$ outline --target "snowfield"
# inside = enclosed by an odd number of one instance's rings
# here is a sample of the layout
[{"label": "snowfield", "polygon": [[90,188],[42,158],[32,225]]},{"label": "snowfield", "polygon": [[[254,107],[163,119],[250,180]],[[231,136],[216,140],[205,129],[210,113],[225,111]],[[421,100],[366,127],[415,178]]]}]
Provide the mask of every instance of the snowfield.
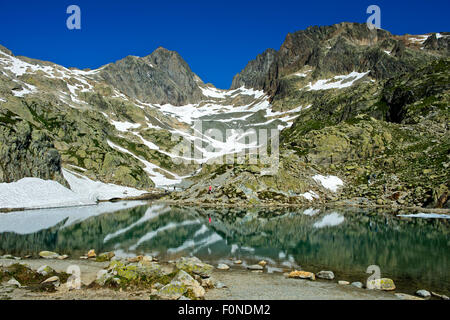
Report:
[{"label": "snowfield", "polygon": [[321,183],[322,186],[332,191],[332,192],[336,192],[338,188],[339,187],[344,185],[343,181],[339,178],[331,175],[329,176],[316,175],[312,177],[315,181]]},{"label": "snowfield", "polygon": [[336,76],[330,79],[321,79],[317,81],[313,84],[310,82],[308,86],[304,87],[311,91],[325,90],[334,89],[341,89],[349,87],[353,85],[357,81],[369,74],[370,70],[364,73],[352,72],[347,75],[342,75]]},{"label": "snowfield", "polygon": [[67,170],[63,168],[63,174],[72,189],[64,187],[56,181],[27,177],[15,182],[9,183],[0,183],[0,208],[15,209],[23,208],[28,209],[50,208],[93,205],[97,204],[97,200],[107,200],[120,197],[121,198],[141,195],[147,192],[145,191],[91,180],[87,178]]}]

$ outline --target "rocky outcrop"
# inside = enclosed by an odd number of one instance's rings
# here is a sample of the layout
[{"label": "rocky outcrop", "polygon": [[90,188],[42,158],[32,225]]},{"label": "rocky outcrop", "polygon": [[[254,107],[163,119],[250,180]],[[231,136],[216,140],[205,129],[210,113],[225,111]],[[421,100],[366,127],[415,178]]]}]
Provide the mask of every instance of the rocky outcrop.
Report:
[{"label": "rocky outcrop", "polygon": [[62,175],[61,166],[61,157],[59,153],[55,148],[50,138],[44,131],[33,128],[28,122],[24,121],[16,120],[10,112],[0,109],[0,140],[0,182],[11,182],[19,180],[25,177],[35,177],[47,180],[54,180],[68,187],[68,184]]},{"label": "rocky outcrop", "polygon": [[[414,70],[424,62],[436,59],[425,50],[421,52],[416,48],[405,48],[405,44],[387,31],[381,29],[369,30],[365,24],[353,23],[341,23],[329,26],[314,26],[303,30],[288,34],[278,51],[271,50],[265,52],[249,63],[245,69],[233,79],[232,88],[240,86],[247,86],[265,90],[272,96],[279,92],[282,78],[300,70],[306,66],[314,68],[314,76],[333,74],[347,74],[353,71],[362,72],[370,71],[370,76],[376,79],[386,79],[402,73]],[[436,50],[441,50],[441,54],[447,54],[444,50],[447,46],[447,37],[433,40],[429,39],[425,45],[425,49]],[[387,48],[392,53],[386,54]]]},{"label": "rocky outcrop", "polygon": [[233,78],[232,84],[230,89],[236,89],[243,86],[250,88],[262,88],[271,66],[274,61],[276,53],[276,50],[272,49],[268,49],[256,57],[256,59],[249,62],[245,69],[243,70]]},{"label": "rocky outcrop", "polygon": [[142,58],[133,56],[129,56],[112,64],[110,64],[101,70],[100,75],[105,81],[130,97],[140,100],[147,103],[182,105],[199,102],[202,97],[202,93],[198,86],[197,82],[199,79],[191,70],[188,65],[177,52],[158,47],[151,55]]}]

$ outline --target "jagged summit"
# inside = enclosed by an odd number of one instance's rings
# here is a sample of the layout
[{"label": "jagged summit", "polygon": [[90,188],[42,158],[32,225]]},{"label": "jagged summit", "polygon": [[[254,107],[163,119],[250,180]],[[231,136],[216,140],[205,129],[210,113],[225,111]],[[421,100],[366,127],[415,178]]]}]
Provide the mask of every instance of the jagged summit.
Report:
[{"label": "jagged summit", "polygon": [[450,56],[449,45],[450,38],[444,33],[419,36],[396,36],[385,30],[381,29],[370,30],[366,24],[344,22],[328,26],[311,26],[305,29],[292,33],[288,33],[279,50],[267,50],[253,60],[238,74],[233,79],[231,89],[241,86],[248,86],[264,90],[273,96],[280,88],[283,77],[290,75],[308,66],[314,69],[313,77],[335,74],[347,74],[353,71],[362,72],[369,70],[372,77],[378,79],[386,79],[400,73],[414,70],[417,66],[443,56]]}]

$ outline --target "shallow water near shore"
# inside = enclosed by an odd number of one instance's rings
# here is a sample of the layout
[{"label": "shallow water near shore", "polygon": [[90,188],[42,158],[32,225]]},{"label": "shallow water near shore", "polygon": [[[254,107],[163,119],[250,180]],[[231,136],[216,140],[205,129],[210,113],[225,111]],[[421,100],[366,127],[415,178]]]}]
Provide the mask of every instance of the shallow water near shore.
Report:
[{"label": "shallow water near shore", "polygon": [[[113,251],[119,256],[133,256],[143,254],[156,255],[164,261],[183,256],[194,255],[212,264],[227,263],[234,268],[244,268],[261,260],[267,260],[267,272],[281,272],[285,269],[303,269],[308,271],[333,270],[337,280],[359,281],[364,283],[371,274],[365,273],[369,265],[379,265],[381,276],[392,278],[398,287],[397,292],[413,293],[419,289],[426,289],[450,296],[450,244],[448,219],[426,219],[419,217],[399,217],[387,210],[379,211],[358,208],[306,209],[221,209],[176,206],[159,203],[151,204],[141,201],[102,203],[96,206],[38,210],[0,214],[0,254],[11,254],[21,256],[32,254],[36,256],[39,251],[48,250],[78,258],[93,248],[98,252]],[[242,265],[234,265],[230,258],[242,260]]]}]

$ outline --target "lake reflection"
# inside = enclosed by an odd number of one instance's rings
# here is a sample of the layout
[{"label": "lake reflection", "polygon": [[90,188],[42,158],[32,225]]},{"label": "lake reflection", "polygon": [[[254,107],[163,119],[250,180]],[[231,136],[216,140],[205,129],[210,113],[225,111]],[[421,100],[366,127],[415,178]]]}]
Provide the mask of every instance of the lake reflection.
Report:
[{"label": "lake reflection", "polygon": [[450,270],[448,262],[450,254],[449,220],[443,219],[401,218],[389,213],[371,212],[364,209],[309,209],[249,210],[188,208],[158,204],[149,205],[144,202],[122,202],[118,203],[103,203],[98,206],[18,212],[0,215],[0,252],[21,255],[36,253],[42,250],[49,250],[78,257],[93,248],[98,252],[115,251],[117,255],[130,256],[141,254],[154,254],[163,259],[173,259],[180,256],[194,255],[210,263],[225,262],[230,258],[242,259],[244,266],[265,259],[269,264],[269,271],[280,271],[284,268],[301,268],[315,272],[325,269],[334,271],[338,279],[364,282],[369,275],[364,272],[369,265],[375,264],[380,266],[382,276],[394,278],[398,288],[405,291],[422,288],[438,291],[448,295],[450,286]]}]

